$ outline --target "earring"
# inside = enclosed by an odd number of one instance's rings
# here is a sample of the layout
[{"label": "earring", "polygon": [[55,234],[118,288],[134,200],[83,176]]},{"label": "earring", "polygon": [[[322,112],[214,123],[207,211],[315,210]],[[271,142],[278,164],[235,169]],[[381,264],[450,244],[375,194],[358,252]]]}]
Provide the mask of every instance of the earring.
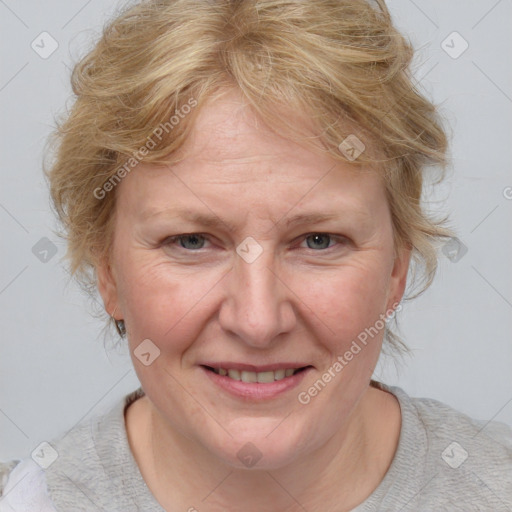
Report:
[{"label": "earring", "polygon": [[114,315],[115,315],[117,309],[117,305],[111,315],[111,317],[114,323],[116,329],[120,337],[124,337],[126,335],[126,331],[125,324],[123,320],[117,320]]}]

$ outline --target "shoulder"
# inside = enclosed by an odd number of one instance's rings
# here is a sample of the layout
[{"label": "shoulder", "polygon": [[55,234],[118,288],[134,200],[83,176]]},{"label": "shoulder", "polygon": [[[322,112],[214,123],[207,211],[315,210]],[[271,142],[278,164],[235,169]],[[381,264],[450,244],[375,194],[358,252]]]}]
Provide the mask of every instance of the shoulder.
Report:
[{"label": "shoulder", "polygon": [[[425,430],[429,446],[440,448],[448,441],[453,444],[452,448],[443,454],[443,460],[450,458],[450,451],[454,451],[460,461],[461,465],[467,459],[472,458],[474,462],[480,461],[484,465],[502,465],[510,471],[512,467],[512,430],[510,426],[497,421],[487,421],[475,419],[437,400],[426,398],[411,398],[410,403],[415,410],[418,418]],[[453,460],[452,465],[457,463]]]},{"label": "shoulder", "polygon": [[501,422],[477,420],[437,400],[426,398],[412,398],[399,388],[389,388],[399,400],[402,410],[403,421],[401,433],[403,448],[402,452],[415,459],[423,467],[415,473],[418,478],[418,494],[413,500],[418,508],[435,505],[448,510],[512,510],[512,428]]},{"label": "shoulder", "polygon": [[4,463],[0,463],[0,512],[30,512],[36,510],[43,512],[57,512],[47,492],[47,486],[44,470],[31,459],[27,459],[10,461]]},{"label": "shoulder", "polygon": [[15,460],[0,464],[0,512],[52,512],[68,510],[81,511],[91,510],[91,503],[95,503],[96,509],[129,511],[137,509],[130,501],[130,492],[140,494],[142,484],[137,480],[138,488],[132,484],[129,478],[136,471],[131,460],[126,438],[123,413],[126,406],[142,394],[138,390],[120,399],[117,404],[104,414],[99,414],[81,422],[65,433],[45,443],[40,453],[41,460],[31,459]]},{"label": "shoulder", "polygon": [[11,460],[13,461],[0,462],[0,497],[2,496],[8,479],[11,472],[16,466],[20,461],[18,460]]}]

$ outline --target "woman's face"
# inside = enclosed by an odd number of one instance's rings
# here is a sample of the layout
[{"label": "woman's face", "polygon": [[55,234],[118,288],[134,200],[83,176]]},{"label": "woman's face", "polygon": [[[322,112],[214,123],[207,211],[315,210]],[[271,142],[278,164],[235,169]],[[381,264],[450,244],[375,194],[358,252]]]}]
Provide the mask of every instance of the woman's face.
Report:
[{"label": "woman's face", "polygon": [[[109,312],[117,306],[117,317],[125,320],[133,362],[144,391],[168,427],[227,464],[249,468],[244,456],[262,457],[257,467],[278,468],[324,444],[337,432],[354,411],[366,391],[381,348],[385,313],[401,299],[407,270],[408,253],[395,260],[391,220],[384,187],[377,175],[312,151],[272,134],[242,105],[236,92],[206,106],[199,114],[193,133],[183,148],[185,159],[173,167],[138,165],[119,185],[112,264],[99,269],[99,286]],[[286,369],[307,368],[286,378]],[[262,382],[238,382],[237,373],[245,380]]]}]

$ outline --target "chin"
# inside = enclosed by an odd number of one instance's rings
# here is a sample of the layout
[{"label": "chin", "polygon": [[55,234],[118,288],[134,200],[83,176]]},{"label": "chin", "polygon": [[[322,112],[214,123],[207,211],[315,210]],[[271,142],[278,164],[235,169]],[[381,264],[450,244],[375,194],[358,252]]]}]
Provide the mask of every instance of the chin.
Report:
[{"label": "chin", "polygon": [[275,470],[286,466],[294,461],[298,456],[298,448],[304,446],[304,442],[296,428],[290,430],[290,425],[286,424],[285,428],[280,429],[280,426],[288,422],[282,418],[243,418],[231,422],[226,431],[222,430],[222,439],[215,439],[214,435],[204,435],[203,446],[215,456],[224,461],[227,465],[238,469],[259,470]]}]

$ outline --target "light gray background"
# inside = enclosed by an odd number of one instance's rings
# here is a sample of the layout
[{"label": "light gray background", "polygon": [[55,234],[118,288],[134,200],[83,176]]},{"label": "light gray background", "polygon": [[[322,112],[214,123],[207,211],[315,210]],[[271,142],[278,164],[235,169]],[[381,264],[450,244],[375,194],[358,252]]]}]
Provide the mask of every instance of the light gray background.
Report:
[{"label": "light gray background", "polygon": [[[469,251],[456,263],[441,254],[439,274],[431,290],[404,308],[401,325],[406,340],[413,352],[397,373],[391,361],[381,360],[375,378],[403,387],[410,395],[434,397],[478,419],[494,419],[512,424],[512,270],[512,188],[512,95],[511,34],[512,4],[511,0],[393,0],[389,4],[396,22],[418,48],[416,76],[424,90],[440,104],[453,133],[452,149],[453,171],[431,207],[450,213],[459,237]],[[0,274],[1,352],[0,357],[0,460],[28,455],[41,441],[49,440],[88,416],[104,413],[119,398],[139,385],[126,350],[105,352],[101,323],[89,315],[90,303],[69,280],[61,262],[65,246],[53,233],[55,226],[41,169],[43,144],[53,125],[53,116],[61,111],[70,95],[69,76],[71,63],[85,51],[106,20],[120,4],[106,0],[26,1],[0,0],[1,54],[0,98],[1,112],[1,161],[0,222],[2,230],[2,256]],[[469,48],[455,60],[442,49],[441,43],[455,30],[469,43]],[[45,60],[31,48],[32,40],[42,46],[39,35],[46,30],[58,43],[58,49]],[[57,254],[44,264],[31,250],[45,236],[58,248]],[[448,38],[452,53],[461,49],[460,40]],[[50,48],[47,38],[44,51]]]}]

